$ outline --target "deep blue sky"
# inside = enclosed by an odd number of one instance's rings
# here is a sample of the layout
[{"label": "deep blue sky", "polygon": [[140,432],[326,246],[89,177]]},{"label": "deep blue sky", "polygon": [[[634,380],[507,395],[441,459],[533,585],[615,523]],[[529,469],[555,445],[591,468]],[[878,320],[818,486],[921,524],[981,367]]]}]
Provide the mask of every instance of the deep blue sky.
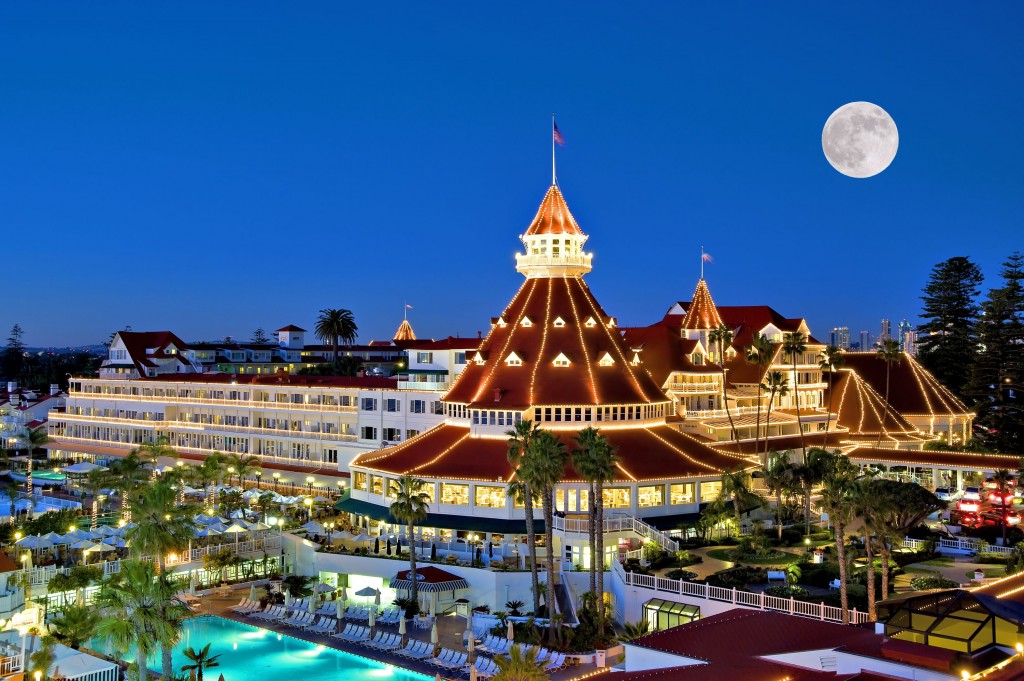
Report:
[{"label": "deep blue sky", "polygon": [[[95,343],[128,323],[136,330],[171,329],[187,340],[237,336],[294,323],[310,328],[320,307],[352,308],[365,340],[391,336],[407,300],[420,336],[472,335],[501,310],[520,283],[512,256],[550,180],[549,113],[554,110],[569,144],[559,154],[560,184],[596,255],[589,283],[606,309],[628,325],[654,322],[675,299],[689,299],[699,274],[700,244],[716,258],[706,277],[718,304],[770,304],[787,316],[806,316],[819,338],[838,322],[877,333],[879,318],[917,317],[921,289],[933,264],[955,255],[970,255],[992,281],[1005,255],[1024,246],[1024,52],[1022,3],[702,3],[424,3],[96,2],[82,3],[3,3],[0,8],[0,217],[5,237],[0,338],[18,321],[30,345]],[[856,100],[870,100],[890,112],[900,131],[900,150],[890,169],[869,180],[848,179],[830,168],[821,151],[820,130],[835,107]]]}]

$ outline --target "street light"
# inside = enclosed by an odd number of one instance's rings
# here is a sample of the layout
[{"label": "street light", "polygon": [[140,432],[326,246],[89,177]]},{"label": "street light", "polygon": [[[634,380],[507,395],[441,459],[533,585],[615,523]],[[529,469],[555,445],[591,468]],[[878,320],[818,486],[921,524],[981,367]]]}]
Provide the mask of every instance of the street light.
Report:
[{"label": "street light", "polygon": [[314,476],[311,475],[306,477],[306,481],[307,485],[309,491],[312,492],[312,485],[315,480]]},{"label": "street light", "polygon": [[275,493],[278,489],[278,486],[280,477],[280,473],[275,471],[272,475],[272,476],[274,480],[274,487]]},{"label": "street light", "polygon": [[306,507],[307,513],[307,521],[311,521],[311,508],[313,504],[312,498],[306,497],[303,502]]},{"label": "street light", "polygon": [[261,469],[257,469],[254,473],[254,474],[256,478],[256,487],[258,491],[260,488],[260,484],[262,473]]},{"label": "street light", "polygon": [[471,554],[471,565],[476,568],[477,560],[476,544],[479,538],[479,536],[474,533],[470,533],[467,538],[470,544]]}]

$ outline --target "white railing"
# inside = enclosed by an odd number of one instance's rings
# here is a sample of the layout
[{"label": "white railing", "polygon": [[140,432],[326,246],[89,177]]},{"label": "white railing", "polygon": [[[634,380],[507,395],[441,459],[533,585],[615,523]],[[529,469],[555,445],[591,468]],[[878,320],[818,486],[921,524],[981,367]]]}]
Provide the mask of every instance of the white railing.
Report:
[{"label": "white railing", "polygon": [[[941,553],[944,549],[950,552],[964,552],[974,554],[981,552],[1009,555],[1013,552],[1013,548],[989,544],[970,538],[941,538],[936,543],[936,550]],[[901,546],[914,550],[920,550],[929,541],[905,537]]]},{"label": "white railing", "polygon": [[[653,541],[667,551],[674,551],[678,549],[676,541],[669,535],[640,520],[630,516],[616,516],[604,518],[603,527],[605,533],[614,532],[632,532],[649,541]],[[566,518],[556,516],[553,520],[553,529],[564,534],[590,534],[590,521],[586,518]]]},{"label": "white railing", "polygon": [[670,382],[667,389],[676,392],[699,392],[703,393],[712,392],[720,392],[721,388],[720,384],[716,382],[695,382],[691,383],[683,382]]},{"label": "white railing", "polygon": [[449,386],[449,381],[434,382],[428,381],[405,381],[399,380],[396,387],[401,390],[417,390],[441,392],[446,391]]},{"label": "white railing", "polygon": [[265,552],[279,551],[282,545],[281,538],[276,535],[270,535],[265,537],[252,539],[235,543],[228,543],[194,548],[185,551],[180,554],[171,554],[166,561],[167,566],[186,564],[203,560],[204,556],[218,553],[223,550],[228,550],[238,555]]},{"label": "white railing", "polygon": [[20,652],[0,658],[0,676],[5,677],[19,673],[24,670],[24,654]]},{"label": "white railing", "polygon": [[[31,568],[29,585],[33,588],[44,586],[57,574],[70,574],[70,568],[63,568],[53,565],[49,566],[40,566]],[[102,567],[104,572],[104,577],[120,572],[120,560],[108,561],[93,564],[93,566]]]},{"label": "white railing", "polygon": [[167,404],[196,404],[270,410],[295,410],[338,413],[356,413],[357,405],[338,405],[264,400],[253,400],[167,396],[134,395],[128,394],[109,394],[79,391],[73,391],[69,393],[69,398],[84,399],[111,400],[129,402],[145,402]]},{"label": "white railing", "polygon": [[[696,583],[628,572],[617,561],[613,561],[612,571],[627,586],[634,586],[664,593],[729,603],[742,607],[784,613],[792,615],[832,622],[842,622],[842,610],[838,607],[788,598],[769,596],[763,593],[748,592]],[[859,624],[870,620],[868,613],[858,612],[855,608],[849,611],[849,624]]]}]

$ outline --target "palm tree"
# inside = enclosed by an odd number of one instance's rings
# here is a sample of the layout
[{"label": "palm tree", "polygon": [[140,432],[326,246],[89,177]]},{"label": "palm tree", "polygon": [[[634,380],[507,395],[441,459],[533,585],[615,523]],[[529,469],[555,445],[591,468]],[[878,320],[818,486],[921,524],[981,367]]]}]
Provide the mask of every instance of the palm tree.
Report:
[{"label": "palm tree", "polygon": [[846,361],[841,348],[834,346],[828,346],[822,352],[819,359],[819,367],[824,372],[828,372],[829,380],[829,395],[825,434],[824,447],[828,447],[828,439],[833,397],[833,379],[834,373],[845,366]]},{"label": "palm tree", "polygon": [[494,655],[494,662],[498,669],[497,673],[492,677],[494,681],[545,681],[549,678],[547,673],[537,661],[538,647],[530,647],[524,653],[520,646],[516,645],[511,647],[507,656]]},{"label": "palm tree", "polygon": [[835,532],[835,539],[840,577],[840,599],[843,624],[849,624],[849,607],[847,586],[848,574],[846,559],[845,530],[850,521],[853,508],[853,498],[857,469],[844,455],[831,455],[826,453],[828,460],[823,462],[823,474],[822,506],[828,513]]},{"label": "palm tree", "polygon": [[[182,622],[190,613],[186,607],[172,600],[179,585],[165,575],[157,574],[154,564],[148,561],[126,560],[121,562],[121,571],[102,582],[95,598],[95,607],[101,615],[96,634],[110,643],[117,652],[123,655],[134,645],[135,647],[139,681],[146,681],[148,673],[147,657],[165,642],[172,646],[180,639]],[[168,678],[173,678],[173,670],[165,666],[163,673]]]},{"label": "palm tree", "polygon": [[1014,480],[1013,474],[1007,469],[999,469],[994,472],[992,479],[997,485],[997,489],[1000,496],[1000,507],[1002,538],[1003,545],[1006,545],[1006,526],[1007,510],[1010,506],[1006,502],[1006,491],[1008,483]]},{"label": "palm tree", "polygon": [[801,455],[806,457],[806,450],[800,409],[799,386],[799,374],[797,368],[798,362],[802,357],[807,348],[807,337],[800,331],[783,334],[783,350],[791,360],[793,371],[793,381],[794,401],[796,405],[797,418],[801,444]]},{"label": "palm tree", "polygon": [[232,453],[226,456],[225,462],[228,466],[229,473],[233,468],[233,475],[237,476],[238,482],[238,486],[242,488],[242,482],[244,478],[254,475],[258,471],[262,471],[262,464],[260,459],[253,455]]},{"label": "palm tree", "polygon": [[338,362],[339,340],[351,345],[357,337],[357,327],[352,312],[346,309],[321,309],[315,328],[315,333],[318,339],[325,343],[330,342],[333,350],[333,361]]},{"label": "palm tree", "polygon": [[765,375],[764,381],[759,386],[759,390],[764,391],[769,393],[769,398],[765,436],[765,457],[767,457],[771,413],[776,396],[782,397],[787,395],[789,391],[788,380],[782,372],[777,370],[772,371]]},{"label": "palm tree", "polygon": [[132,498],[151,476],[150,471],[144,467],[144,463],[137,449],[122,458],[113,461],[110,465],[110,474],[118,490],[121,494],[121,506],[122,518],[126,521],[132,521]]},{"label": "palm tree", "polygon": [[875,448],[880,448],[881,440],[884,428],[886,417],[888,416],[889,406],[890,371],[892,363],[899,363],[902,357],[898,341],[891,339],[883,340],[876,354],[877,358],[886,362],[886,374],[885,403],[881,422],[879,426],[878,440]]},{"label": "palm tree", "polygon": [[0,480],[0,489],[9,501],[9,523],[15,523],[15,504],[19,490],[20,492],[20,485],[14,480],[5,477]]},{"label": "palm tree", "polygon": [[115,481],[108,471],[98,469],[94,469],[87,474],[82,486],[92,498],[91,513],[91,530],[95,531],[98,527],[98,518],[100,510],[100,498],[103,490],[115,486]]},{"label": "palm tree", "polygon": [[53,616],[49,623],[50,632],[58,642],[75,649],[95,636],[99,622],[99,615],[93,607],[70,604],[64,607],[63,611]]},{"label": "palm tree", "polygon": [[428,493],[423,490],[426,483],[422,480],[406,473],[391,483],[390,492],[395,496],[390,506],[390,513],[398,521],[407,524],[410,562],[410,578],[411,586],[410,599],[414,604],[418,604],[418,584],[416,576],[416,556],[414,531],[417,524],[426,520],[431,499]]},{"label": "palm tree", "polygon": [[534,613],[539,612],[539,582],[536,555],[536,539],[533,514],[534,506],[534,492],[529,481],[520,475],[520,466],[523,459],[540,430],[538,425],[526,419],[515,424],[513,428],[505,433],[509,438],[507,454],[508,460],[514,470],[514,478],[520,483],[525,512],[525,519],[528,551],[530,560],[531,586],[534,602]]},{"label": "palm tree", "polygon": [[739,532],[741,520],[741,513],[747,510],[749,504],[759,498],[753,490],[751,484],[751,474],[739,468],[729,468],[723,472],[721,480],[722,484],[717,499],[722,502],[729,500],[733,501],[734,513],[737,530]]},{"label": "palm tree", "polygon": [[179,458],[178,452],[171,447],[169,438],[163,435],[158,435],[153,442],[144,443],[138,447],[137,451],[141,460],[145,463],[156,466],[160,458],[168,458],[176,460]]},{"label": "palm tree", "polygon": [[757,377],[757,403],[755,441],[755,455],[761,455],[759,446],[760,438],[761,399],[763,386],[762,380],[765,370],[770,364],[772,360],[774,347],[765,334],[756,334],[746,352],[746,361],[750,364],[756,364],[759,369]]},{"label": "palm tree", "polygon": [[733,337],[732,331],[726,324],[722,324],[710,332],[708,337],[711,344],[718,346],[719,354],[719,365],[721,369],[722,381],[722,395],[725,408],[730,425],[731,437],[733,441],[737,441],[737,435],[734,423],[728,403],[725,362],[726,352],[732,343]]},{"label": "palm tree", "polygon": [[813,488],[821,483],[824,477],[826,469],[831,465],[833,454],[821,448],[810,448],[804,461],[796,466],[796,476],[803,491],[804,503],[805,537],[810,535],[811,510],[811,497]]},{"label": "palm tree", "polygon": [[565,445],[551,431],[539,430],[532,440],[530,446],[521,462],[520,475],[529,482],[532,488],[538,490],[541,498],[544,521],[547,552],[547,586],[545,600],[549,622],[548,637],[549,644],[554,644],[556,635],[554,591],[554,578],[555,558],[553,528],[554,511],[553,506],[554,488],[562,479],[568,459],[568,455]]},{"label": "palm tree", "polygon": [[193,476],[199,485],[206,489],[206,504],[212,508],[217,505],[216,487],[224,478],[226,471],[224,454],[215,451],[205,457],[200,465],[189,468],[189,474]]},{"label": "palm tree", "polygon": [[181,666],[181,671],[196,672],[196,681],[203,681],[204,674],[204,670],[212,668],[219,667],[218,659],[220,655],[209,655],[210,645],[209,643],[199,650],[189,647],[182,652],[192,662]]},{"label": "palm tree", "polygon": [[622,643],[627,643],[635,640],[649,633],[650,626],[648,619],[643,619],[636,622],[624,622],[623,626],[623,630],[616,640]]},{"label": "palm tree", "polygon": [[125,536],[134,559],[139,559],[143,556],[149,556],[155,563],[158,575],[164,573],[167,553],[180,551],[186,547],[194,535],[196,527],[193,517],[194,509],[178,504],[176,491],[169,481],[160,479],[141,490],[136,497],[133,512],[136,524],[128,530]]},{"label": "palm tree", "polygon": [[262,520],[266,524],[269,513],[269,511],[275,504],[275,494],[269,491],[261,494],[256,500],[256,505],[260,512]]},{"label": "palm tree", "polygon": [[572,454],[574,469],[590,484],[589,499],[591,562],[591,591],[597,600],[598,618],[598,639],[603,638],[605,621],[604,584],[604,538],[603,527],[604,505],[603,494],[604,484],[614,480],[616,464],[619,460],[606,438],[596,429],[589,427],[580,431],[574,439],[577,447]]},{"label": "palm tree", "polygon": [[774,450],[769,453],[767,463],[761,468],[766,486],[770,492],[774,492],[776,497],[777,535],[778,539],[782,540],[782,521],[783,495],[792,487],[795,477],[795,467],[789,462],[789,452],[776,452]]},{"label": "palm tree", "polygon": [[866,554],[868,613],[871,622],[877,619],[876,609],[874,549],[875,538],[880,522],[878,501],[875,497],[873,481],[869,478],[862,478],[857,480],[852,491],[852,517],[859,519],[861,523],[861,532]]},{"label": "palm tree", "polygon": [[33,470],[33,454],[36,449],[43,446],[48,440],[47,434],[44,428],[40,427],[28,431],[24,438],[28,457],[26,475],[26,492],[31,496],[33,493],[32,474]]}]

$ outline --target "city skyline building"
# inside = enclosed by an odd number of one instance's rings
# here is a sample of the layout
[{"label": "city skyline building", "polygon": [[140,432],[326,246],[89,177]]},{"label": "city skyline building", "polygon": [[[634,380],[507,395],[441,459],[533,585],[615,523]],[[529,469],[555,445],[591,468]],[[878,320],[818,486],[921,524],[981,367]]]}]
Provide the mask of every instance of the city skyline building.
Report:
[{"label": "city skyline building", "polygon": [[889,319],[883,318],[881,321],[881,327],[878,339],[880,345],[886,341],[892,339],[892,327]]},{"label": "city skyline building", "polygon": [[840,327],[834,327],[831,333],[831,345],[839,348],[843,350],[850,350],[850,334],[849,327],[845,326]]},{"label": "city skyline building", "polygon": [[861,351],[867,351],[871,349],[871,337],[869,331],[865,330],[862,330],[859,335],[859,344],[858,349]]}]

